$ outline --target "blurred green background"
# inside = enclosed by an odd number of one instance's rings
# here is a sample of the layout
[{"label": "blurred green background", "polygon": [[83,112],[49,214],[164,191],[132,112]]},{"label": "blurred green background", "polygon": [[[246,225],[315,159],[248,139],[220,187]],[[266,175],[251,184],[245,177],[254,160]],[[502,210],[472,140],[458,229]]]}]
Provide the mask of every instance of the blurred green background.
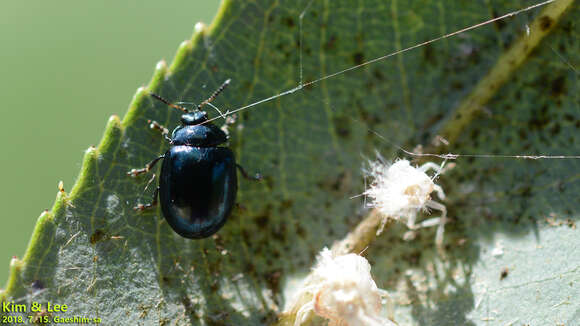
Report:
[{"label": "blurred green background", "polygon": [[180,42],[190,38],[195,23],[201,21],[209,25],[219,6],[219,1],[165,1],[141,0],[121,1],[105,0],[92,2],[65,0],[56,2],[3,0],[0,4],[0,94],[2,115],[0,133],[1,148],[0,159],[0,201],[3,213],[0,228],[0,287],[5,285],[11,256],[23,256],[37,218],[43,210],[52,207],[57,191],[57,184],[62,179],[66,192],[70,191],[79,171],[83,153],[89,146],[98,144],[109,116],[115,113],[122,118],[133,95],[138,87],[148,83],[156,62],[163,58],[170,63]]}]

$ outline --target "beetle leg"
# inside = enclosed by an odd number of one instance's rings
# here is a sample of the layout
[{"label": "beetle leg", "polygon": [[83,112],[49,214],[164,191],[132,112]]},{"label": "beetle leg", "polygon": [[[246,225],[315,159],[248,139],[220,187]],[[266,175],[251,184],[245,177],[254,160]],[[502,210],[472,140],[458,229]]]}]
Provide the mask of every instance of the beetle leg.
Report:
[{"label": "beetle leg", "polygon": [[147,123],[149,123],[150,128],[153,129],[158,130],[164,137],[167,141],[171,142],[171,138],[168,137],[169,130],[165,127],[157,122],[153,120],[148,120]]},{"label": "beetle leg", "polygon": [[149,125],[150,123],[150,128],[153,129],[159,130],[163,135],[167,135],[169,132],[169,130],[162,125],[157,122],[153,120],[148,120]]},{"label": "beetle leg", "polygon": [[254,181],[258,181],[262,179],[262,178],[261,174],[257,173],[253,176],[251,176],[246,172],[242,166],[236,163],[236,166],[240,171],[243,177],[248,180]]},{"label": "beetle leg", "polygon": [[144,210],[152,208],[157,205],[158,201],[158,196],[160,188],[161,187],[157,187],[154,192],[152,202],[148,204],[137,204],[137,206],[133,208],[135,209],[133,210],[140,211],[144,211]]},{"label": "beetle leg", "polygon": [[139,169],[133,169],[126,173],[129,175],[135,177],[140,174],[145,173],[151,170],[157,162],[165,157],[165,155],[161,155],[150,162],[143,168]]}]

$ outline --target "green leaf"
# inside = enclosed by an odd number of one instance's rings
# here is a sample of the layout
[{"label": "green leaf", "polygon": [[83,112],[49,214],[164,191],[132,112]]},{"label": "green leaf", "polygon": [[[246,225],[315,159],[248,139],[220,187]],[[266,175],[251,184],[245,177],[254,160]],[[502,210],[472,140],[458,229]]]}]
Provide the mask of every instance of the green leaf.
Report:
[{"label": "green leaf", "polygon": [[[530,5],[528,1],[461,2],[399,1],[313,1],[305,12],[309,1],[224,1],[216,21],[208,28],[199,28],[190,41],[182,43],[170,68],[160,62],[148,87],[138,90],[123,120],[112,116],[100,145],[86,152],[80,176],[70,194],[60,191],[53,209],[41,214],[24,259],[11,262],[11,274],[1,300],[29,305],[33,302],[69,305],[67,313],[52,313],[51,317],[101,317],[104,324],[254,325],[275,323],[297,279],[306,274],[319,250],[342,238],[364,218],[363,200],[350,198],[365,191],[360,168],[376,149],[389,159],[404,155],[396,147],[414,148],[441,134],[453,141],[449,147],[428,149],[433,151],[472,154],[578,155],[580,119],[577,65],[580,61],[577,26],[580,8],[562,0],[548,6],[573,7],[561,16],[539,8],[340,74],[240,112],[231,133],[231,146],[240,164],[265,176],[262,182],[255,183],[239,179],[238,206],[219,235],[203,240],[190,241],[174,234],[158,210],[141,214],[133,211],[134,204],[149,202],[154,187],[149,176],[130,178],[125,172],[142,166],[169,148],[160,135],[146,126],[149,118],[171,128],[178,123],[179,113],[146,96],[151,90],[171,100],[201,102],[226,78],[232,78],[232,85],[214,102],[219,108],[232,110],[296,87],[302,75],[305,83]],[[458,157],[456,167],[438,179],[448,195],[445,202],[451,221],[446,228],[447,259],[438,258],[433,241],[434,230],[421,230],[414,241],[403,241],[404,226],[396,225],[372,242],[366,252],[378,286],[391,291],[396,300],[396,318],[401,325],[498,324],[572,323],[580,318],[577,301],[580,276],[580,259],[576,253],[580,241],[574,223],[579,219],[579,160],[536,160],[490,157]],[[300,13],[305,15],[300,34]]]}]

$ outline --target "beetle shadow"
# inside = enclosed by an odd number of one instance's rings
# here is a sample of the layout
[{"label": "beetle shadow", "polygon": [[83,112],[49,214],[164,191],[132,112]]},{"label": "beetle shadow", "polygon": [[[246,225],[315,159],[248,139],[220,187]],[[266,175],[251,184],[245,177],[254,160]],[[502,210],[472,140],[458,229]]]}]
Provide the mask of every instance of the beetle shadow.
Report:
[{"label": "beetle shadow", "polygon": [[264,314],[265,307],[260,307],[262,294],[260,289],[256,289],[252,279],[240,273],[242,262],[229,254],[226,246],[218,235],[199,240],[191,240],[181,238],[171,232],[167,232],[167,238],[159,243],[153,256],[158,267],[156,271],[163,302],[179,307],[179,317],[186,320],[190,325],[197,325],[202,322],[208,325],[253,325],[264,324],[275,319],[275,313]]}]

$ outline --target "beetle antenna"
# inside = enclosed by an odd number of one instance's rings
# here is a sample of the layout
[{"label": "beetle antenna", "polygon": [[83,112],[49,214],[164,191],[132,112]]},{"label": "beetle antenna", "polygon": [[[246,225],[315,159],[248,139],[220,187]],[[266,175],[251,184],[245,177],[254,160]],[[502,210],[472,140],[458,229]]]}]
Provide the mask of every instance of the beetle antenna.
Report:
[{"label": "beetle antenna", "polygon": [[214,100],[229,84],[231,80],[232,79],[227,79],[209,98],[199,104],[197,107],[198,110],[202,110],[201,109],[204,105],[208,104]]},{"label": "beetle antenna", "polygon": [[162,102],[171,107],[182,111],[186,113],[190,112],[185,108],[181,106],[174,104],[170,102],[164,98],[154,93],[150,92],[150,95],[154,98]]}]

